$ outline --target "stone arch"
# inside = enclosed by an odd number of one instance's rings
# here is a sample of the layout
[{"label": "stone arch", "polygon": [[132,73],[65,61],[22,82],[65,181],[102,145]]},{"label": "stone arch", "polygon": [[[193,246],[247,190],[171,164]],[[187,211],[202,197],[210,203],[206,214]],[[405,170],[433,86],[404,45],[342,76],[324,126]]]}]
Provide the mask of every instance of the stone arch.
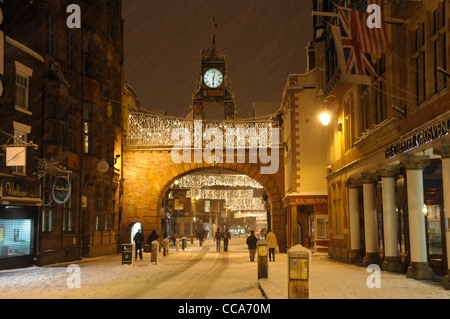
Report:
[{"label": "stone arch", "polygon": [[[121,221],[121,229],[133,221],[141,221],[145,230],[144,236],[148,236],[152,230],[156,230],[159,235],[160,215],[160,209],[164,195],[175,179],[203,168],[211,168],[210,164],[206,162],[196,163],[182,163],[178,164],[173,162],[170,151],[148,150],[142,149],[124,150],[123,157],[124,171],[124,182],[123,186],[124,192],[122,204],[123,210]],[[261,174],[262,163],[235,163],[220,162],[214,167],[222,167],[250,177],[260,183],[266,192],[271,206],[271,227],[276,235],[280,249],[283,253],[286,248],[286,218],[282,208],[282,199],[284,195],[284,155],[281,149],[279,155],[279,167],[277,173],[270,175]],[[125,236],[121,230],[120,238],[121,243]]]}]

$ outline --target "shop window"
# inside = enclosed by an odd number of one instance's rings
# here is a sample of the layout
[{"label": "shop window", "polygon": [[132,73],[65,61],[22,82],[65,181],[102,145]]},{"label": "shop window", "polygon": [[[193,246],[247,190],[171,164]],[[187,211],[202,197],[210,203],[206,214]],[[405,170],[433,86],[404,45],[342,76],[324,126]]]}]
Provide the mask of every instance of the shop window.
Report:
[{"label": "shop window", "polygon": [[327,239],[329,238],[328,231],[328,216],[326,215],[320,216],[322,215],[318,215],[317,217],[316,215],[316,239]]},{"label": "shop window", "polygon": [[424,213],[426,217],[427,227],[428,251],[429,255],[442,255],[443,253],[442,239],[441,220],[441,214],[440,205],[424,205]]},{"label": "shop window", "polygon": [[0,258],[28,255],[33,254],[33,221],[30,219],[0,219]]}]

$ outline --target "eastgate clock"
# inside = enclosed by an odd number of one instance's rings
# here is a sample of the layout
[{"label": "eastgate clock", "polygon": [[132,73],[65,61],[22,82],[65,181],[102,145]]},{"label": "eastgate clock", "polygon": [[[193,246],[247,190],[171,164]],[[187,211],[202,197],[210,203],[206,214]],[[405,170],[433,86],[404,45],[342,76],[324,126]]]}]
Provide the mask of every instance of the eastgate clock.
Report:
[{"label": "eastgate clock", "polygon": [[212,88],[216,88],[220,86],[223,82],[223,74],[217,69],[208,69],[204,74],[204,82],[208,87]]}]

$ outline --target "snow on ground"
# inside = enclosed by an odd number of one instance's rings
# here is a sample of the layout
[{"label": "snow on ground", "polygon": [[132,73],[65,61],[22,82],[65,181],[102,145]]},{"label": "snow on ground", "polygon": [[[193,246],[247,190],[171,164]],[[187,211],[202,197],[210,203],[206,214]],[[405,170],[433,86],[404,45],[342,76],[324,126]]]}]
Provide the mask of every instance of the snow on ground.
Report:
[{"label": "snow on ground", "polygon": [[[312,254],[310,270],[310,298],[313,299],[450,299],[450,291],[443,289],[441,281],[424,281],[406,278],[406,274],[399,274],[382,271],[380,279],[381,288],[369,288],[366,281],[373,272],[367,272],[367,268],[340,262],[334,261],[328,257],[327,253],[319,253],[317,252]],[[288,271],[286,254],[279,254],[274,263],[269,263],[269,269],[268,278],[259,280],[261,287],[264,291],[268,299],[288,299],[288,286],[287,273]]]},{"label": "snow on ground", "polygon": [[121,264],[121,254],[87,259],[73,262],[80,266],[81,289],[67,288],[67,281],[71,273],[67,272],[68,263],[16,270],[0,271],[0,282],[1,298],[54,299],[110,299],[114,298],[129,299],[147,298],[152,299],[204,299],[208,298],[225,299],[264,299],[257,283],[257,264],[248,262],[248,252],[243,239],[231,239],[229,253],[221,252],[216,252],[215,243],[211,240],[206,241],[201,248],[196,240],[194,244],[189,243],[186,251],[176,252],[173,246],[168,257],[164,257],[159,252],[157,265],[150,263],[150,253],[144,253],[144,260],[135,262],[132,266]]},{"label": "snow on ground", "polygon": [[[208,239],[201,248],[196,240],[192,245],[189,241],[187,250],[176,252],[173,246],[168,257],[163,257],[160,252],[157,265],[150,263],[150,253],[145,253],[143,262],[138,260],[133,266],[121,265],[121,254],[86,259],[72,263],[80,266],[81,288],[68,288],[67,281],[71,273],[66,272],[69,263],[13,270],[0,271],[0,299],[112,299],[116,298],[129,299],[263,299],[258,283],[256,262],[250,263],[244,238],[232,238],[228,253],[215,251],[215,243]],[[377,298],[388,299],[417,298],[450,299],[450,291],[442,290],[440,282],[421,281],[407,278],[405,274],[397,274],[381,272],[381,288],[368,288],[366,282],[371,273],[367,273],[365,268],[330,260],[325,253],[313,253],[310,274],[310,299],[368,299]],[[275,262],[269,262],[269,278],[259,280],[259,285],[268,299],[287,299],[287,254],[278,254]]]}]

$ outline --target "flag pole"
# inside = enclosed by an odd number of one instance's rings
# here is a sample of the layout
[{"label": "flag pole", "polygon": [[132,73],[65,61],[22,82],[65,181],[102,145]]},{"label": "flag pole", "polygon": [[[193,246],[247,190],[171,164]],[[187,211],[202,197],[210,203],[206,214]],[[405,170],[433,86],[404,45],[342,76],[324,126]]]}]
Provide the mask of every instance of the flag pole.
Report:
[{"label": "flag pole", "polygon": [[[330,12],[312,11],[312,16],[316,15],[317,16],[335,17],[339,17],[339,13]],[[401,25],[405,23],[406,23],[406,21],[402,19],[396,18],[385,18],[386,23],[390,24]]]}]

